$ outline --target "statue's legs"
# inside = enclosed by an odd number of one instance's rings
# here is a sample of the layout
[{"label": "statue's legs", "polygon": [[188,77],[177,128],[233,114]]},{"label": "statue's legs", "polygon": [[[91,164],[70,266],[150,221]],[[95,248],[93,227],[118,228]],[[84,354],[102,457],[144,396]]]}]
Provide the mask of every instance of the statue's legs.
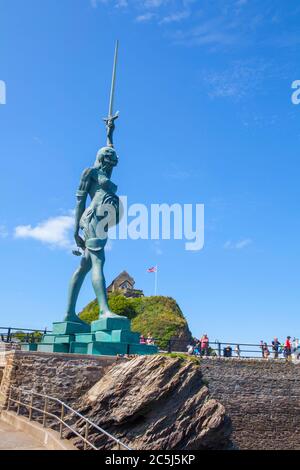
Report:
[{"label": "statue's legs", "polygon": [[70,282],[69,288],[68,299],[67,312],[64,321],[82,322],[76,314],[76,305],[79,293],[86,275],[92,268],[92,264],[90,252],[86,248],[84,255],[82,256],[80,265],[73,275]]},{"label": "statue's legs", "polygon": [[110,311],[108,304],[105,279],[103,270],[105,261],[105,255],[104,248],[97,251],[91,251],[90,255],[92,263],[92,282],[93,286],[99,306],[100,318],[115,317],[120,318],[120,316]]}]

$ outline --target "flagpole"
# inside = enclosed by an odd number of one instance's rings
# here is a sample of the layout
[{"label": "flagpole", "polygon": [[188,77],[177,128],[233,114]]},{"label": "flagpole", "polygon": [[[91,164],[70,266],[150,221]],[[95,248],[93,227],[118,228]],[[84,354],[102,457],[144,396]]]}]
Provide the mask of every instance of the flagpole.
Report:
[{"label": "flagpole", "polygon": [[154,294],[156,297],[157,293],[157,278],[158,266],[156,266],[155,275],[155,294]]}]

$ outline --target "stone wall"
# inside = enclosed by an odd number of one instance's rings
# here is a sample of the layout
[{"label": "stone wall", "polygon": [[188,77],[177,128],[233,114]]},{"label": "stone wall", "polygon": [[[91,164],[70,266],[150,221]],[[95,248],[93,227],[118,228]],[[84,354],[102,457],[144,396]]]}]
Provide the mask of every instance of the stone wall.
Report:
[{"label": "stone wall", "polygon": [[105,356],[94,356],[84,355],[17,351],[6,353],[6,364],[3,375],[0,388],[0,404],[4,405],[3,401],[7,398],[9,385],[21,386],[25,389],[47,394],[61,399],[71,405],[75,400],[89,389],[102,377],[105,372],[106,368],[116,362],[116,357]]},{"label": "stone wall", "polygon": [[212,358],[208,358],[201,361],[201,366],[204,379],[208,382],[209,389],[212,397],[217,399],[225,406],[227,413],[232,418],[233,432],[233,442],[241,449],[300,449],[300,364],[288,363],[280,360],[276,361]]},{"label": "stone wall", "polygon": [[[300,364],[286,363],[285,361],[212,358],[203,359],[201,361],[201,368],[204,380],[208,383],[211,396],[219,401],[225,406],[227,413],[231,418],[233,427],[233,441],[239,449],[300,449]],[[31,389],[60,398],[71,405],[100,379],[106,372],[107,367],[120,360],[113,357],[78,355],[16,351],[6,353],[6,364],[0,388],[0,406],[7,395],[9,385],[21,386],[27,389]]]}]

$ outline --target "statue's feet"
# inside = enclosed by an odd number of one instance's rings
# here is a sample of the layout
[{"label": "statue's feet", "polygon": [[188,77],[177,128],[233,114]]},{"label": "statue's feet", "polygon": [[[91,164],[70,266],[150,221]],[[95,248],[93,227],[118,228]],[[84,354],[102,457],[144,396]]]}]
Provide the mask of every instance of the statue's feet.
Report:
[{"label": "statue's feet", "polygon": [[127,319],[127,317],[116,314],[113,312],[109,310],[107,310],[100,313],[99,319],[115,318],[122,319]]},{"label": "statue's feet", "polygon": [[64,319],[65,322],[72,322],[77,323],[83,325],[87,325],[87,323],[82,320],[75,314],[67,314],[65,318]]}]

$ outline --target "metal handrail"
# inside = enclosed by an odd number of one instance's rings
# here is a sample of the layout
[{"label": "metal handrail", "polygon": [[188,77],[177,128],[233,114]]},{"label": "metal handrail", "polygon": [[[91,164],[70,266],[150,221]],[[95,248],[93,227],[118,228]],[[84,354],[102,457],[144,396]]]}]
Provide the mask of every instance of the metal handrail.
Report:
[{"label": "metal handrail", "polygon": [[[220,341],[216,339],[214,342],[209,341],[209,350],[219,357],[222,357],[223,353],[223,347],[228,345],[234,347],[238,344],[240,348],[239,353],[232,351],[238,358],[257,359],[261,358],[265,359],[262,354],[261,343],[250,343],[230,342]],[[26,343],[31,342],[38,343],[41,339],[41,337],[35,337],[34,334],[39,332],[41,335],[52,332],[46,329],[42,330],[21,328],[5,327],[0,326],[0,340],[2,336],[5,342],[11,342],[17,334],[23,332],[25,336],[23,341]],[[184,353],[188,341],[174,337],[168,340],[158,337],[152,338],[153,343],[159,346],[160,352],[180,352],[180,345],[184,345]],[[271,353],[276,352],[276,355],[280,355],[285,354],[283,350],[274,351],[272,348],[272,344],[267,344],[268,348],[271,349]],[[199,339],[193,338],[190,344],[195,345],[196,340],[200,341]],[[276,360],[282,358],[276,357]],[[4,329],[5,333],[1,333]],[[147,338],[145,338],[145,339],[147,343]]]},{"label": "metal handrail", "polygon": [[7,327],[0,326],[0,340],[2,337],[2,341],[6,342],[7,343],[12,343],[14,338],[16,338],[18,334],[23,334],[24,336],[24,342],[39,342],[39,337],[33,336],[38,332],[41,336],[47,333],[51,333],[52,332],[47,330],[47,327],[42,330],[36,329],[21,328]]},{"label": "metal handrail", "polygon": [[[8,400],[7,409],[9,412],[11,401],[17,405],[17,414],[20,414],[20,407],[23,406],[29,409],[29,420],[32,421],[32,410],[42,413],[43,417],[43,427],[46,427],[46,418],[50,417],[58,421],[60,425],[60,437],[62,440],[63,427],[67,428],[82,440],[84,444],[84,451],[88,446],[95,450],[99,450],[88,438],[89,432],[91,427],[95,428],[99,432],[115,442],[118,446],[118,451],[122,448],[128,450],[133,450],[118,439],[94,423],[77,411],[75,410],[58,398],[36,392],[32,390],[26,390],[21,387],[10,386]],[[85,422],[85,435],[84,437],[71,426],[70,426],[64,421],[65,411],[66,409],[77,416]],[[48,405],[49,401],[53,401],[59,404],[61,407],[60,411],[61,413],[60,417],[48,411]],[[44,408],[43,410],[33,405],[33,396],[38,396],[44,398]],[[21,400],[22,393],[30,396],[30,400],[28,404]],[[18,391],[18,399],[12,398],[12,390]]]}]

